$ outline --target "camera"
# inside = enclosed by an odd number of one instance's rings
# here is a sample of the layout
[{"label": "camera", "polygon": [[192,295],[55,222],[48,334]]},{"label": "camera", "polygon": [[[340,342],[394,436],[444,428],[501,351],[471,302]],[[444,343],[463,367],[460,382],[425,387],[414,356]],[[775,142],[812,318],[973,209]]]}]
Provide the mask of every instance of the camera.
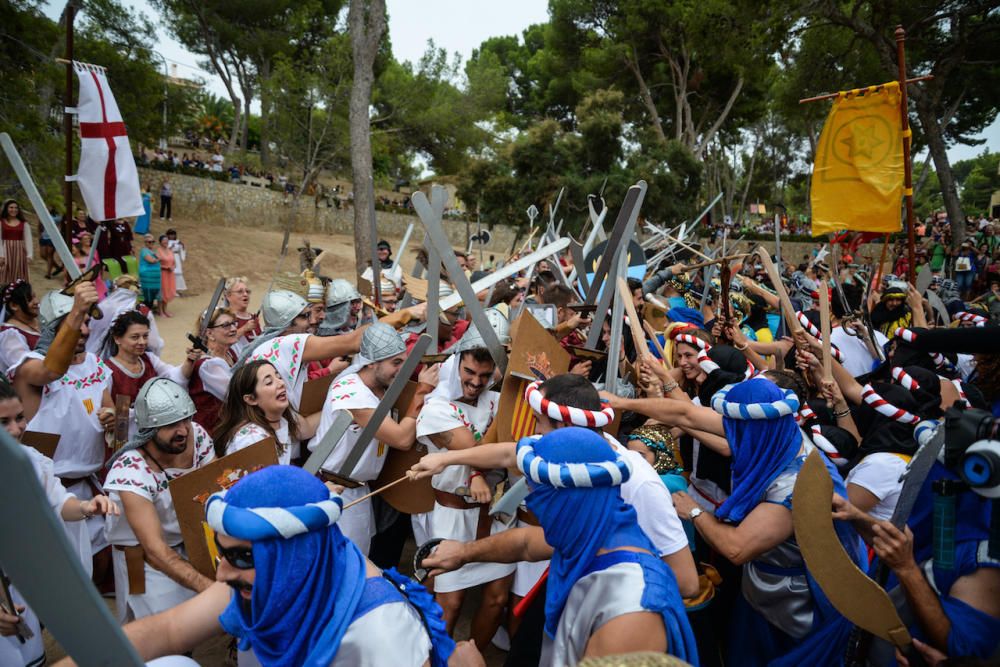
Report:
[{"label": "camera", "polygon": [[980,495],[989,498],[1000,498],[1000,442],[997,438],[998,423],[988,411],[971,408],[950,407],[944,415],[946,434],[945,445],[942,451],[942,463],[958,475],[971,490]]}]

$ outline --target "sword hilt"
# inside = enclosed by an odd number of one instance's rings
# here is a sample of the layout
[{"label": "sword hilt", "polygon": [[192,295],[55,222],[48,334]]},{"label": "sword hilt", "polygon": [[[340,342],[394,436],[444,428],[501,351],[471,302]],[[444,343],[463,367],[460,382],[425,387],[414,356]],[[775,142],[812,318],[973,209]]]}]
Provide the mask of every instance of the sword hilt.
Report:
[{"label": "sword hilt", "polygon": [[[79,276],[71,281],[60,293],[69,296],[73,296],[77,285],[83,282],[93,282],[96,278],[102,268],[103,265],[97,264],[82,272]],[[103,313],[100,309],[97,304],[92,304],[88,310],[91,319],[98,320],[103,318]]]},{"label": "sword hilt", "polygon": [[201,337],[190,333],[187,333],[186,335],[188,339],[192,344],[195,348],[205,353],[209,353],[209,349]]}]

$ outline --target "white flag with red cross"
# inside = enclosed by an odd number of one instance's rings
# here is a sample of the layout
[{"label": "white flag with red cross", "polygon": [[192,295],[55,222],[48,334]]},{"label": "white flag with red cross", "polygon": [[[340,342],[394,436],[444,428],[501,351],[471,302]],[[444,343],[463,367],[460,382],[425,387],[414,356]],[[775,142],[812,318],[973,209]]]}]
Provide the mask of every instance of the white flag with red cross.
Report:
[{"label": "white flag with red cross", "polygon": [[138,175],[122,116],[108,82],[104,68],[90,64],[73,62],[79,81],[78,119],[81,142],[81,155],[76,178],[91,218],[97,221],[144,215]]}]

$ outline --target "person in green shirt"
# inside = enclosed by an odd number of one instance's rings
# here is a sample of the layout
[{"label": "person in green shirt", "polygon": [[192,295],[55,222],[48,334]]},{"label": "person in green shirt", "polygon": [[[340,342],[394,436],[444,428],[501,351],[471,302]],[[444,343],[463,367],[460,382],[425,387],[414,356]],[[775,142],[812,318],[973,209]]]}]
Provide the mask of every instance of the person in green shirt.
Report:
[{"label": "person in green shirt", "polygon": [[932,271],[936,273],[942,271],[948,254],[948,248],[942,243],[939,235],[935,235],[928,247],[929,263]]}]

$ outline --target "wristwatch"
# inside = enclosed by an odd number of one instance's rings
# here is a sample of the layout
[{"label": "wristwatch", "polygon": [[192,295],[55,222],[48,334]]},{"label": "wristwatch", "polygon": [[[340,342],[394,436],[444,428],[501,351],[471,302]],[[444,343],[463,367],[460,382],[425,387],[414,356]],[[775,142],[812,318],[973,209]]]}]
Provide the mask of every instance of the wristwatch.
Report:
[{"label": "wristwatch", "polygon": [[693,521],[699,516],[704,513],[703,509],[699,507],[694,507],[689,513],[689,520]]}]

